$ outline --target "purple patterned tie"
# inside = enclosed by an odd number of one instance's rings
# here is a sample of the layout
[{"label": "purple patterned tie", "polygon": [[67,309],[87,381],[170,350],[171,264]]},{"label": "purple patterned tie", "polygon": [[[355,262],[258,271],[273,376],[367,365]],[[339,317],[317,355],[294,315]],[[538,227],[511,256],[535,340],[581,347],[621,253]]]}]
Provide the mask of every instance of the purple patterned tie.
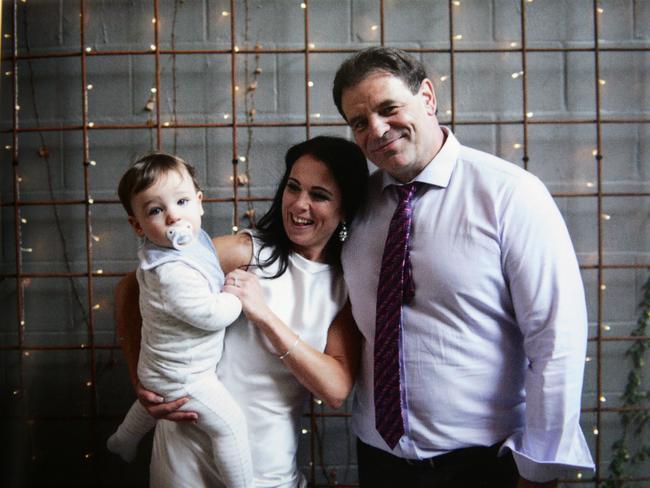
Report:
[{"label": "purple patterned tie", "polygon": [[392,450],[404,433],[404,425],[401,404],[400,371],[400,342],[402,319],[402,304],[411,302],[415,291],[412,277],[409,251],[412,216],[412,199],[416,189],[416,182],[401,186],[395,186],[399,197],[399,202],[391,220],[383,254],[377,294],[376,325],[374,351],[374,393],[376,424],[376,429]]}]

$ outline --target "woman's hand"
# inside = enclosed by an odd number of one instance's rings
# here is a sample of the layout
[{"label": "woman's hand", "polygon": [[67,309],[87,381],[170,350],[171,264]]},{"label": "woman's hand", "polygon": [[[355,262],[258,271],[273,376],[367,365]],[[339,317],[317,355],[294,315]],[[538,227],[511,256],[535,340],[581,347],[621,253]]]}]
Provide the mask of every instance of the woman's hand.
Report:
[{"label": "woman's hand", "polygon": [[249,321],[258,326],[272,319],[273,313],[269,308],[264,297],[263,291],[257,277],[253,273],[238,269],[227,274],[223,291],[236,295],[241,300],[243,310]]},{"label": "woman's hand", "polygon": [[178,410],[189,401],[189,397],[182,397],[176,400],[170,402],[164,403],[163,398],[151,391],[147,390],[138,382],[136,386],[136,393],[139,401],[151,416],[159,420],[161,419],[173,421],[196,421],[199,415],[195,412],[183,411]]}]

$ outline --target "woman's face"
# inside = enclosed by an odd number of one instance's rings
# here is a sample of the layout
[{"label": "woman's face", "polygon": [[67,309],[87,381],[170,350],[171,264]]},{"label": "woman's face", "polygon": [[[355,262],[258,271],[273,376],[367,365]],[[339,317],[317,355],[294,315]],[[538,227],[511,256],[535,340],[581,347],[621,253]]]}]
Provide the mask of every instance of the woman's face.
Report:
[{"label": "woman's face", "polygon": [[297,159],[292,168],[282,196],[282,213],[284,228],[288,237],[293,244],[293,250],[312,261],[323,261],[325,247],[333,233],[343,219],[342,199],[340,190],[328,167],[319,160],[310,155],[304,155]]}]

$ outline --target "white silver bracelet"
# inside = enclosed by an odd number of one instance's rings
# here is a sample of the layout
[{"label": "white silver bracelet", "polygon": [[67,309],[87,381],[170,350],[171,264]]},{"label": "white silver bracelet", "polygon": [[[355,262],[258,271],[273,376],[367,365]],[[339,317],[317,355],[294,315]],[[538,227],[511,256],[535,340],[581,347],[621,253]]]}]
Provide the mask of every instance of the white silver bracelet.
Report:
[{"label": "white silver bracelet", "polygon": [[279,360],[283,360],[290,355],[293,350],[295,349],[298,344],[300,340],[299,334],[294,342],[288,349],[284,354],[278,356]]}]

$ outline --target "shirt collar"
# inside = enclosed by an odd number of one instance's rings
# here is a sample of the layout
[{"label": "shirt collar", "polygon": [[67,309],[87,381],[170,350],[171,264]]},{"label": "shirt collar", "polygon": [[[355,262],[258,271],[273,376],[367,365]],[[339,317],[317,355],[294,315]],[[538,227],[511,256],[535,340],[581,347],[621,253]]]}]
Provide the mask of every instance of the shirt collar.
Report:
[{"label": "shirt collar", "polygon": [[[441,130],[444,132],[446,137],[442,147],[434,157],[412,181],[423,183],[440,187],[447,187],[460,152],[460,144],[451,131],[447,127],[441,126]],[[382,171],[382,192],[388,185],[401,185],[403,184],[388,174],[386,171]]]}]

